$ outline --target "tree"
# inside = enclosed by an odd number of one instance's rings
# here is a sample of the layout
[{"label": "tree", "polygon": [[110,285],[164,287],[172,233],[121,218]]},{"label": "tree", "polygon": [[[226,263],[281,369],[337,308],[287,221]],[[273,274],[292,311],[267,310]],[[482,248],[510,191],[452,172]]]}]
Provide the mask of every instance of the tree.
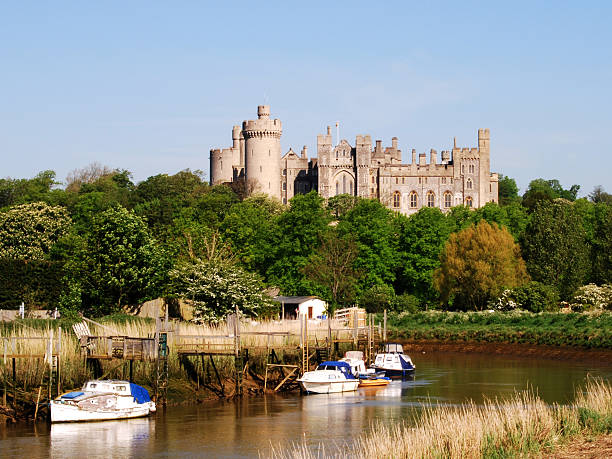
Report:
[{"label": "tree", "polygon": [[518,194],[518,187],[516,184],[515,180],[502,174],[499,174],[498,189],[498,193],[499,205],[502,206],[517,202],[520,202],[520,198]]},{"label": "tree", "polygon": [[0,258],[5,258],[29,260],[41,260],[47,258],[52,247],[69,229],[72,222],[66,210],[62,207],[50,206],[41,201],[35,203],[19,205],[11,208],[5,212],[0,212]]},{"label": "tree", "polygon": [[277,221],[284,207],[277,201],[262,195],[248,198],[241,202],[234,204],[229,210],[220,226],[220,230],[225,240],[229,242],[243,267],[248,271],[254,271],[264,276],[272,261],[271,256],[274,251],[273,242],[277,228]]},{"label": "tree", "polygon": [[362,290],[375,285],[391,284],[395,281],[396,271],[399,260],[397,245],[397,223],[395,214],[376,200],[363,199],[358,202],[356,206],[345,214],[340,220],[337,227],[340,237],[349,236],[355,240],[358,248],[358,255],[355,265],[356,269],[360,270],[364,273],[359,284]]},{"label": "tree", "polygon": [[260,311],[273,307],[272,298],[265,293],[261,279],[255,274],[246,272],[238,266],[229,262],[214,258],[210,260],[199,259],[179,264],[170,274],[173,295],[187,298],[192,301],[195,309],[193,321],[198,323],[209,322],[215,323],[222,320],[229,314],[233,313],[236,305],[242,313],[248,316],[256,317]]},{"label": "tree", "polygon": [[594,187],[593,192],[588,195],[589,199],[594,203],[602,203],[612,205],[612,195],[606,192],[602,186],[600,185]]},{"label": "tree", "polygon": [[56,175],[54,171],[50,170],[39,172],[33,179],[14,179],[8,178],[4,179],[0,179],[0,208],[15,205],[36,202],[48,202],[52,200],[52,187],[60,184],[55,179]]},{"label": "tree", "polygon": [[101,315],[119,311],[123,305],[134,304],[160,294],[168,272],[168,261],[152,237],[145,222],[131,211],[119,206],[107,210],[94,217],[91,230],[81,241],[79,250],[73,259],[68,261],[67,265],[73,279],[79,283],[78,288],[82,293],[82,300],[85,312]]},{"label": "tree", "polygon": [[558,180],[545,180],[540,178],[531,181],[527,190],[523,196],[523,205],[532,211],[536,206],[539,201],[551,201],[560,198],[570,201],[575,201],[580,187],[579,185],[574,184],[567,190],[563,188]]},{"label": "tree", "polygon": [[395,302],[396,298],[395,293],[392,287],[388,285],[375,285],[362,292],[359,298],[359,305],[365,309],[369,313],[378,313],[382,312],[386,309],[390,309]]},{"label": "tree", "polygon": [[554,286],[559,292],[562,300],[568,300],[576,289],[582,285],[588,274],[588,247],[586,243],[582,218],[573,204],[564,202],[543,202],[537,204],[525,232],[522,242],[523,252],[529,273],[534,280]]},{"label": "tree", "polygon": [[352,195],[346,194],[341,194],[329,198],[327,203],[327,207],[336,218],[338,218],[342,216],[355,207],[358,202],[359,202],[360,198]]},{"label": "tree", "polygon": [[321,234],[327,230],[331,218],[323,205],[324,199],[317,193],[313,191],[307,194],[294,196],[290,202],[290,209],[279,216],[271,242],[271,264],[267,271],[267,283],[279,286],[283,294],[294,295],[304,295],[312,293],[312,284],[306,277],[303,270],[310,256],[318,247]]},{"label": "tree", "polygon": [[485,220],[490,223],[497,223],[498,225],[506,227],[517,242],[524,232],[529,220],[529,216],[525,208],[516,201],[507,205],[503,206],[490,202],[484,206],[473,211],[470,217],[470,221],[475,224],[481,220]]},{"label": "tree", "polygon": [[441,255],[440,266],[434,273],[434,284],[445,302],[452,302],[453,307],[463,309],[475,309],[482,310],[490,300],[499,296],[504,288],[513,288],[524,284],[529,280],[519,247],[506,229],[481,221],[476,226],[472,226],[450,236]]},{"label": "tree", "polygon": [[83,184],[86,183],[90,184],[95,182],[105,176],[110,176],[115,172],[110,167],[101,165],[100,163],[94,162],[84,168],[72,170],[66,177],[66,191],[73,192],[78,192]]},{"label": "tree", "polygon": [[424,207],[408,218],[400,218],[399,251],[401,259],[399,266],[398,279],[396,283],[398,292],[408,292],[425,301],[432,300],[437,297],[437,293],[433,287],[432,280],[434,270],[439,267],[440,254],[451,232],[451,226],[445,216],[439,209]]},{"label": "tree", "polygon": [[330,315],[337,306],[352,302],[355,298],[357,282],[360,273],[353,267],[358,254],[356,243],[352,239],[339,237],[336,231],[331,229],[322,235],[320,247],[309,257],[308,264],[303,268],[306,276],[326,291],[325,298],[330,306]]}]

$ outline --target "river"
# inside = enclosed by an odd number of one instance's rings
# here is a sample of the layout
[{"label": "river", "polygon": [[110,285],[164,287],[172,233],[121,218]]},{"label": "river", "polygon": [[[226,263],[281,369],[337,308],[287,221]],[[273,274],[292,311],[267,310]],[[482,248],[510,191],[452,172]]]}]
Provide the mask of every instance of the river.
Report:
[{"label": "river", "polygon": [[0,457],[193,457],[197,456],[238,458],[270,455],[271,447],[303,442],[311,448],[316,448],[321,444],[342,443],[369,429],[373,422],[393,423],[404,420],[408,422],[426,404],[460,404],[471,398],[477,403],[530,388],[548,403],[572,401],[575,388],[583,384],[588,375],[612,380],[612,362],[591,363],[469,354],[426,353],[411,356],[417,367],[414,381],[393,381],[387,388],[360,390],[352,393],[302,396],[296,393],[272,396],[246,398],[241,400],[200,405],[171,407],[150,418],[85,424],[59,424],[51,426],[45,423],[0,426]]}]

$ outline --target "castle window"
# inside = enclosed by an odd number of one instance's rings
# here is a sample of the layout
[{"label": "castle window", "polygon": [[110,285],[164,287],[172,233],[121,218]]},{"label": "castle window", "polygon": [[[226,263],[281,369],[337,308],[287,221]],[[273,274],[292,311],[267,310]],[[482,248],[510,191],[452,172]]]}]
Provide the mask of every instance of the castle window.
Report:
[{"label": "castle window", "polygon": [[474,165],[469,165],[469,173],[474,173]]},{"label": "castle window", "polygon": [[424,183],[427,184],[427,177],[424,178]]},{"label": "castle window", "polygon": [[492,186],[490,183],[490,192],[492,192]]},{"label": "castle window", "polygon": [[395,208],[399,208],[400,206],[400,201],[401,197],[399,191],[395,191],[393,195],[393,207]]},{"label": "castle window", "polygon": [[441,179],[441,183],[444,184],[446,184],[446,177],[442,177]]},{"label": "castle window", "polygon": [[461,167],[461,172],[462,174],[465,173],[465,167],[463,164]]},{"label": "castle window", "polygon": [[446,208],[450,208],[452,204],[452,196],[450,192],[446,192],[444,195],[444,205]]},{"label": "castle window", "polygon": [[471,197],[467,197],[465,200],[465,205],[471,208],[473,205],[473,201]]},{"label": "castle window", "polygon": [[371,180],[372,184],[376,183],[375,182],[375,177],[373,176],[372,175]]},{"label": "castle window", "polygon": [[287,183],[283,183],[283,188],[282,186],[283,191],[286,191],[287,189]]},{"label": "castle window", "polygon": [[430,190],[427,194],[427,206],[430,207],[434,207],[435,205],[435,196],[433,192],[431,191]]},{"label": "castle window", "polygon": [[285,198],[283,198],[283,204],[287,204],[287,199]]},{"label": "castle window", "polygon": [[336,195],[339,195],[340,194],[339,189],[340,191],[340,186],[339,182],[336,182]]},{"label": "castle window", "polygon": [[469,190],[471,190],[473,186],[473,182],[472,182],[471,178],[468,178],[466,184],[466,188]]},{"label": "castle window", "polygon": [[349,182],[349,192],[352,196],[353,194],[353,182],[351,179]]},{"label": "castle window", "polygon": [[403,176],[402,178],[402,184],[406,183],[405,182],[405,178]]},{"label": "castle window", "polygon": [[420,185],[422,183],[422,179],[423,178],[419,177],[418,182]]},{"label": "castle window", "polygon": [[342,193],[345,194],[347,193],[347,186],[346,179],[346,175],[343,175],[342,178]]},{"label": "castle window", "polygon": [[453,184],[453,179],[451,176],[450,180],[450,184]]},{"label": "castle window", "polygon": [[416,208],[417,206],[417,193],[414,191],[413,190],[410,194],[410,207],[412,208]]},{"label": "castle window", "polygon": [[287,174],[287,170],[285,169],[283,169],[283,176],[286,176]]},{"label": "castle window", "polygon": [[398,184],[399,182],[399,180],[396,176],[395,183]]}]

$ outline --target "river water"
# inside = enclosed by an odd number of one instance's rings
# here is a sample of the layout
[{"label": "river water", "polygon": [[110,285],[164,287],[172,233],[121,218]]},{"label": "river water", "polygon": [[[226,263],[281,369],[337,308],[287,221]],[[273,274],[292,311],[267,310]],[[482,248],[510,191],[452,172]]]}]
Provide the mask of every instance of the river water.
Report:
[{"label": "river water", "polygon": [[0,457],[230,457],[234,458],[271,455],[271,446],[281,447],[300,442],[315,448],[322,444],[340,444],[368,430],[374,422],[391,423],[410,420],[426,404],[460,404],[469,399],[479,403],[486,399],[509,396],[518,391],[530,388],[547,402],[565,403],[572,400],[576,388],[583,384],[588,375],[612,380],[612,362],[588,363],[467,354],[448,354],[429,353],[411,356],[417,367],[414,381],[395,381],[385,388],[361,390],[352,393],[302,396],[296,393],[193,406],[170,407],[150,418],[82,424],[58,424],[51,426],[45,423],[0,427]]}]

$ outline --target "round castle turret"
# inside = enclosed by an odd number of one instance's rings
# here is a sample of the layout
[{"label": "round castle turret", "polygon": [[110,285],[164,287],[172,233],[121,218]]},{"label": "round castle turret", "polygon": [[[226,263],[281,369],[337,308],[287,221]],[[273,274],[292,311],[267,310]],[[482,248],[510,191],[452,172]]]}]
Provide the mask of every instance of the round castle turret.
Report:
[{"label": "round castle turret", "polygon": [[280,139],[282,132],[281,120],[275,119],[270,119],[270,105],[258,106],[258,120],[243,121],[242,130],[245,143],[245,174],[248,181],[253,183],[255,192],[262,192],[279,199],[281,195],[281,178],[280,164],[281,152]]}]

